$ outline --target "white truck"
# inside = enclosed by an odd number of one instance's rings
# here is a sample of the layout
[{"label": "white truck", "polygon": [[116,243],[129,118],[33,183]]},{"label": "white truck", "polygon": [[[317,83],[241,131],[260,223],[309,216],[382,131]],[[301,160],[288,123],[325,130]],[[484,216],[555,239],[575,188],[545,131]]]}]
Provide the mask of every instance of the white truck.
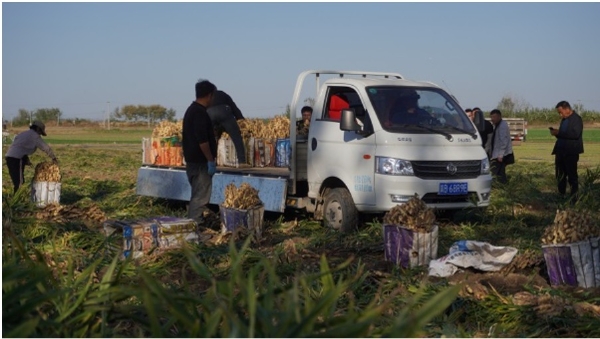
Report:
[{"label": "white truck", "polygon": [[[220,204],[224,199],[224,188],[230,183],[240,184],[245,181],[258,190],[267,211],[283,212],[286,207],[304,209],[328,226],[345,232],[357,228],[359,213],[383,213],[417,195],[431,208],[447,210],[488,206],[490,199],[491,184],[490,165],[475,125],[482,124],[484,119],[481,114],[472,123],[455,99],[434,83],[405,80],[399,73],[311,70],[299,74],[292,99],[290,131],[291,159],[287,168],[238,168],[218,167],[214,178],[210,204]],[[143,165],[138,171],[137,194],[141,195],[189,201],[191,189],[183,168]],[[300,110],[299,99],[305,79],[310,75],[315,76],[317,92],[308,137],[297,138],[295,119]],[[330,77],[320,85],[320,78],[325,74]]]}]

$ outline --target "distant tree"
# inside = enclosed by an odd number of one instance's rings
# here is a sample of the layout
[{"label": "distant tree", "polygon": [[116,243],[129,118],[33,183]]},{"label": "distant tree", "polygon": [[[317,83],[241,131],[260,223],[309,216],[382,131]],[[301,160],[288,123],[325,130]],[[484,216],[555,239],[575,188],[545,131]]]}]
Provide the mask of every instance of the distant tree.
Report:
[{"label": "distant tree", "polygon": [[15,126],[22,126],[29,125],[33,115],[33,114],[34,113],[24,109],[19,109],[18,111],[18,115],[12,119],[12,125]]},{"label": "distant tree", "polygon": [[283,115],[290,119],[291,119],[291,107],[289,103],[288,105],[287,103],[286,108],[283,114]]},{"label": "distant tree", "polygon": [[43,122],[53,121],[57,121],[57,123],[62,115],[62,112],[57,108],[42,108],[36,110],[33,115],[34,116],[34,120],[39,120]]},{"label": "distant tree", "polygon": [[511,114],[524,111],[530,108],[530,104],[523,99],[516,96],[512,94],[507,94],[509,95],[504,95],[497,105],[497,109],[498,109],[503,113]]},{"label": "distant tree", "polygon": [[498,109],[502,112],[506,113],[510,113],[514,112],[515,106],[515,104],[511,97],[507,96],[504,96],[497,105],[497,109]]},{"label": "distant tree", "polygon": [[171,121],[175,121],[176,111],[174,109],[170,108],[166,111],[165,119]]},{"label": "distant tree", "polygon": [[133,105],[126,105],[121,107],[121,108],[116,110],[115,114],[115,118],[120,119],[122,119],[126,121],[132,121],[137,120],[137,117],[135,112],[137,111],[137,106]]},{"label": "distant tree", "polygon": [[118,107],[114,108],[112,113],[110,114],[110,118],[113,120],[119,120],[120,118],[120,109],[121,108]]},{"label": "distant tree", "polygon": [[136,122],[141,121],[146,121],[149,125],[161,120],[173,120],[177,111],[172,109],[168,109],[160,105],[126,105],[113,111],[113,116],[117,119]]}]

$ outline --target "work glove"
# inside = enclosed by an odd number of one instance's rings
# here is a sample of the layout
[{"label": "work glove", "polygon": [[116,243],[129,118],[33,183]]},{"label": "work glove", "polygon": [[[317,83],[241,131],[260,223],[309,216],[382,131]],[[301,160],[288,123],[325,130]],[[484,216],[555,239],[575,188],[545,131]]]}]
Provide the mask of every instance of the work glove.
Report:
[{"label": "work glove", "polygon": [[208,173],[211,177],[212,176],[216,173],[216,163],[213,161],[209,161],[208,164]]}]

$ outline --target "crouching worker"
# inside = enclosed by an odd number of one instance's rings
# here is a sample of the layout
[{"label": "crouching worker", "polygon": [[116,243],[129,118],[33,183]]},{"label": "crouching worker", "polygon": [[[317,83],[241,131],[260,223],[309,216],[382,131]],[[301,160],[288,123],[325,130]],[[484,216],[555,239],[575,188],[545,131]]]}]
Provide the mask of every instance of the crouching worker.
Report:
[{"label": "crouching worker", "polygon": [[44,142],[41,136],[46,136],[45,125],[39,121],[34,121],[31,125],[29,130],[19,133],[15,138],[5,156],[6,161],[9,173],[14,186],[15,193],[24,182],[24,170],[26,165],[32,166],[28,156],[34,153],[38,148],[45,152],[50,157],[54,163],[58,163],[57,159],[49,145]]}]

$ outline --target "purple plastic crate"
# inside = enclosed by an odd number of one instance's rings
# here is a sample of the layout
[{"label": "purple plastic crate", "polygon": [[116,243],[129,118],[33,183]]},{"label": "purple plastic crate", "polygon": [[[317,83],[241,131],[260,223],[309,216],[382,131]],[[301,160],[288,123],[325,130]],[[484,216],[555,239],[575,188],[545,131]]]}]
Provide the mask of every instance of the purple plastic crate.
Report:
[{"label": "purple plastic crate", "polygon": [[389,224],[383,225],[384,245],[384,256],[385,260],[406,268],[425,265],[428,265],[431,260],[437,258],[438,238],[438,226],[436,225],[432,231],[428,233],[419,233],[405,228],[399,225]]},{"label": "purple plastic crate", "polygon": [[554,286],[563,284],[587,288],[594,287],[600,287],[600,238],[597,237],[574,243],[550,245],[543,245],[542,249],[547,268],[550,283]]},{"label": "purple plastic crate", "polygon": [[264,206],[262,205],[249,209],[242,209],[223,207],[221,204],[220,209],[220,215],[222,223],[222,231],[223,233],[235,231],[238,227],[243,227],[254,231],[259,235],[261,234],[264,211]]}]

